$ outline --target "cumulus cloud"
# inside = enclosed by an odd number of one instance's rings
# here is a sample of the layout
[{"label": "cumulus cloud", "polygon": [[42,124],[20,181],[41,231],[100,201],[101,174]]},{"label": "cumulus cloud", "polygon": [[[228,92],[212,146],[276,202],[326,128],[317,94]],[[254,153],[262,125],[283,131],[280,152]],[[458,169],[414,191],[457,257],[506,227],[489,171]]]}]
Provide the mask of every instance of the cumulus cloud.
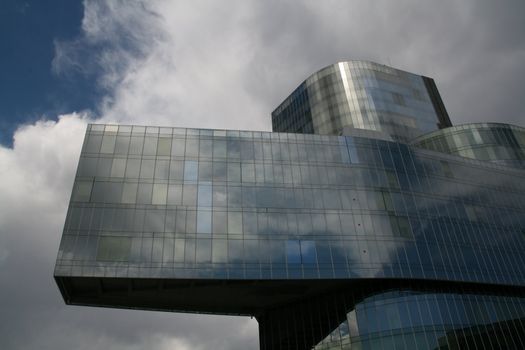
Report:
[{"label": "cumulus cloud", "polygon": [[[60,116],[58,121],[40,121],[35,124],[20,127],[14,137],[14,145],[12,149],[0,147],[0,192],[2,196],[0,203],[0,219],[2,234],[0,238],[0,256],[4,256],[2,266],[19,259],[21,254],[38,259],[43,256],[41,252],[49,253],[56,248],[55,242],[60,232],[60,225],[63,221],[68,199],[68,193],[72,188],[75,167],[82,143],[82,137],[87,119],[86,115],[75,114]],[[40,228],[50,228],[58,230],[50,237],[50,232],[40,233]],[[11,250],[15,250],[23,248],[23,252],[18,251],[15,255]]]},{"label": "cumulus cloud", "polygon": [[499,121],[523,124],[525,28],[521,15],[525,10],[524,1],[414,1],[410,0],[348,1],[335,0],[291,2],[274,0],[262,1],[163,1],[85,0],[81,36],[69,41],[56,41],[52,68],[58,77],[81,75],[95,78],[105,96],[91,112],[62,115],[55,121],[42,121],[21,127],[15,132],[13,148],[0,147],[0,276],[3,283],[0,292],[1,321],[0,343],[4,349],[34,348],[47,349],[133,348],[168,349],[257,349],[257,323],[245,318],[175,314],[65,306],[51,277],[86,122],[93,121],[213,128],[230,128],[270,130],[270,111],[311,73],[335,61],[351,59],[368,59],[435,78],[454,122],[481,121]]},{"label": "cumulus cloud", "polygon": [[130,1],[113,0],[109,1],[84,1],[84,14],[81,25],[82,33],[79,37],[72,40],[54,40],[55,55],[51,63],[52,70],[56,75],[79,73],[86,75],[95,75],[98,79],[99,86],[109,92],[126,76],[135,63],[146,57],[157,41],[161,39],[162,31],[159,27],[161,20],[156,13],[150,11],[142,1]]}]

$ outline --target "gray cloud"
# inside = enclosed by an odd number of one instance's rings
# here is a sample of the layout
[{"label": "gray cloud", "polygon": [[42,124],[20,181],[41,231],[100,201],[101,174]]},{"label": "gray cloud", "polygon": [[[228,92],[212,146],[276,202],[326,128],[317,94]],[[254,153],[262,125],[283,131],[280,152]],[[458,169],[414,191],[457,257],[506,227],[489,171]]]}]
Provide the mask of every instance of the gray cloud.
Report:
[{"label": "gray cloud", "polygon": [[[454,122],[495,121],[523,124],[525,33],[525,4],[521,1],[373,1],[247,1],[217,2],[209,1],[86,1],[82,36],[72,41],[57,42],[53,69],[58,74],[95,74],[107,95],[100,105],[98,120],[215,128],[270,129],[269,112],[311,73],[336,61],[350,59],[368,59],[435,78]],[[4,282],[0,291],[0,346],[4,349],[90,349],[94,348],[129,349],[244,349],[257,348],[257,325],[253,319],[75,307],[65,306],[51,277],[87,116],[72,113],[56,122],[42,121],[16,131],[14,149],[0,148],[0,279]]]},{"label": "gray cloud", "polygon": [[146,116],[150,122],[173,125],[270,129],[269,112],[312,72],[337,61],[351,59],[367,59],[435,78],[454,122],[491,121],[519,123],[523,117],[523,109],[520,102],[525,94],[521,88],[525,70],[522,66],[525,50],[525,26],[520,17],[525,5],[519,1],[433,1],[389,0],[347,2],[334,0],[293,2],[271,0],[263,2],[231,1],[228,5],[202,1],[189,3],[157,1],[149,2],[86,2],[86,15],[83,23],[84,35],[76,41],[58,43],[54,65],[56,71],[80,70],[85,67],[98,72],[100,84],[109,91],[99,109],[106,120],[141,122]]}]

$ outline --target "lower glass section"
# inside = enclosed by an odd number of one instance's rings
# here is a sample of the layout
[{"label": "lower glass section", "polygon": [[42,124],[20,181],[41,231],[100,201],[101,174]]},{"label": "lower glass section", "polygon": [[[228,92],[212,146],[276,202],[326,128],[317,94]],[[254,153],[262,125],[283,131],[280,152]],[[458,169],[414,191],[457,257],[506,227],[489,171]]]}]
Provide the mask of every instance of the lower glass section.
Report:
[{"label": "lower glass section", "polygon": [[393,291],[369,297],[356,305],[354,309],[347,313],[347,319],[343,322],[315,347],[316,350],[337,349],[497,349],[521,349],[525,347],[525,299],[517,297],[504,297],[468,294],[438,293],[426,293],[411,291]]},{"label": "lower glass section", "polygon": [[522,291],[514,291],[512,295],[506,291],[488,286],[456,286],[451,289],[438,286],[425,286],[411,283],[404,286],[400,283],[384,290],[385,284],[374,291],[367,283],[343,288],[333,288],[331,292],[297,302],[285,304],[265,312],[258,316],[261,350],[274,349],[313,349],[317,350],[340,349],[376,350],[407,349],[525,349],[525,301]]}]

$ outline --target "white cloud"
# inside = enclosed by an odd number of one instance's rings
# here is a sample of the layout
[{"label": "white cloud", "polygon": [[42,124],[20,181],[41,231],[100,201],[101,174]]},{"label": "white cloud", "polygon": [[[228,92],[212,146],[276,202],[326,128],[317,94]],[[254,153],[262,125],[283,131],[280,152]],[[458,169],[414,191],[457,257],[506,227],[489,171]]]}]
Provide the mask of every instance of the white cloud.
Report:
[{"label": "white cloud", "polygon": [[59,116],[58,121],[42,120],[30,125],[21,125],[15,133],[13,148],[0,147],[1,157],[0,176],[11,181],[3,181],[0,185],[0,190],[11,202],[16,203],[20,195],[27,195],[34,200],[52,203],[62,198],[57,198],[56,195],[65,193],[64,188],[72,185],[72,175],[79,155],[86,124],[88,119],[85,114],[72,113],[72,114]]},{"label": "white cloud", "polygon": [[[8,244],[0,244],[2,248],[5,264],[11,258],[17,258],[10,251],[11,243],[30,243],[24,247],[26,252],[38,257],[40,249],[46,252],[51,245],[54,249],[60,233],[60,226],[63,222],[69,194],[73,183],[74,172],[77,164],[87,119],[86,115],[74,114],[60,116],[58,121],[40,121],[34,124],[21,126],[15,133],[13,149],[0,147],[0,192],[2,196],[0,203],[0,224],[1,230],[0,241]],[[51,225],[57,231],[51,238],[39,232],[47,230]]]},{"label": "white cloud", "polygon": [[[114,88],[102,107],[103,119],[125,122],[216,128],[270,129],[269,111],[258,97],[249,92],[244,84],[248,67],[251,63],[253,43],[248,30],[251,7],[242,2],[232,3],[234,11],[220,3],[216,3],[154,2],[145,4],[148,8],[148,14],[137,19],[137,28],[155,28],[144,41],[137,37],[138,42],[144,43],[146,54],[131,61],[117,50],[107,53],[114,62],[127,62],[121,76],[114,69],[111,74]],[[108,18],[104,23],[120,17],[120,7],[114,7],[111,12],[99,13],[98,17]],[[113,35],[111,40],[120,42],[119,35]]]}]

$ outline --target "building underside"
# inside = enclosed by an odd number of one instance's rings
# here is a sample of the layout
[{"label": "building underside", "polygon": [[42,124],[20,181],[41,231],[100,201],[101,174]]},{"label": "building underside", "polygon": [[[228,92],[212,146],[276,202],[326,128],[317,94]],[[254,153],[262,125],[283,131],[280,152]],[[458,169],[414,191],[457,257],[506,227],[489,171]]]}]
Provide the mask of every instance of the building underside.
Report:
[{"label": "building underside", "polygon": [[[397,279],[329,280],[228,280],[138,279],[78,277],[74,278],[55,278],[68,304],[77,305],[177,312],[206,313],[255,317],[259,323],[261,349],[309,349],[318,345],[317,349],[330,349],[350,346],[351,341],[347,314],[354,313],[358,305],[366,305],[368,299],[389,295],[395,292],[420,296],[465,295],[478,299],[489,296],[492,300],[519,300],[525,293],[525,287],[508,287],[503,292],[499,286],[470,283],[457,283],[446,281],[409,280]],[[406,348],[408,340],[420,348],[422,344],[432,344],[431,348],[463,349],[468,347],[481,348],[501,348],[502,343],[507,348],[519,348],[525,331],[525,317],[510,313],[505,319],[487,318],[483,323],[474,325],[450,324],[440,332],[435,331],[442,324],[424,323],[414,330],[414,320],[409,324],[398,323],[398,328],[392,328],[385,332],[378,329],[360,336],[364,348],[375,349],[380,342],[384,348]],[[417,311],[431,320],[430,311],[446,314],[451,310],[432,308]],[[425,328],[434,333],[441,333],[441,337],[429,338],[425,333]],[[348,331],[343,332],[341,325]],[[388,317],[384,314],[378,317]]]}]

